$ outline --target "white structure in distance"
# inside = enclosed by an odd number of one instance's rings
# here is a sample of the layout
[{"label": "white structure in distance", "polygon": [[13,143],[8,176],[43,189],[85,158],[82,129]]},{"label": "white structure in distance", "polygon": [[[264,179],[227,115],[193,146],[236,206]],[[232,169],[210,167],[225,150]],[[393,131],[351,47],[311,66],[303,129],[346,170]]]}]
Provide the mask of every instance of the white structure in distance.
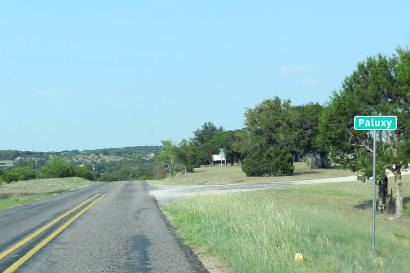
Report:
[{"label": "white structure in distance", "polygon": [[222,156],[218,154],[216,155],[212,155],[212,164],[213,166],[218,165],[226,165],[226,158],[224,157],[220,157]]}]

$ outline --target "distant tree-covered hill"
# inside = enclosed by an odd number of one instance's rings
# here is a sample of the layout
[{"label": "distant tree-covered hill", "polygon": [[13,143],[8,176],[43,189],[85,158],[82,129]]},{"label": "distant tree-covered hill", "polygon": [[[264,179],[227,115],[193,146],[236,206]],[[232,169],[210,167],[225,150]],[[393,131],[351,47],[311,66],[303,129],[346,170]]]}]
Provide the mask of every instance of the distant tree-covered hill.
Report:
[{"label": "distant tree-covered hill", "polygon": [[12,160],[15,167],[21,167],[30,166],[37,170],[41,169],[44,166],[53,158],[57,157],[62,158],[68,163],[75,166],[84,166],[92,171],[97,180],[110,181],[120,180],[149,179],[155,175],[155,166],[156,168],[155,158],[160,150],[161,146],[134,146],[136,147],[114,148],[81,151],[77,150],[54,152],[38,152],[10,150],[0,150],[0,160]]}]

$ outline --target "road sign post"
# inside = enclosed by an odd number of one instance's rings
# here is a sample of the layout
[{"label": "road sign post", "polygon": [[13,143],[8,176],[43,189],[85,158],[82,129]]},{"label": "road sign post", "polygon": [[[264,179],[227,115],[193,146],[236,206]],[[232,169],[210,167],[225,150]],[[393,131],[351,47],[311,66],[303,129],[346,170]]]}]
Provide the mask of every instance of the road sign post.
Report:
[{"label": "road sign post", "polygon": [[220,148],[219,150],[219,154],[221,159],[221,166],[223,161],[224,162],[225,162],[224,166],[225,164],[226,166],[226,159],[225,150],[224,148]]},{"label": "road sign post", "polygon": [[376,201],[376,130],[374,130],[373,133],[373,170],[372,189],[372,251],[373,257],[375,254],[375,221]]},{"label": "road sign post", "polygon": [[376,131],[381,130],[397,130],[397,116],[354,116],[354,130],[364,130],[373,131],[373,167],[372,190],[372,251],[373,257],[375,254],[375,222],[376,200]]},{"label": "road sign post", "polygon": [[225,166],[226,164],[226,160],[225,149],[223,148],[219,148],[220,164],[220,172],[221,176],[220,180],[222,184],[223,182],[223,174],[222,165],[225,160]]}]

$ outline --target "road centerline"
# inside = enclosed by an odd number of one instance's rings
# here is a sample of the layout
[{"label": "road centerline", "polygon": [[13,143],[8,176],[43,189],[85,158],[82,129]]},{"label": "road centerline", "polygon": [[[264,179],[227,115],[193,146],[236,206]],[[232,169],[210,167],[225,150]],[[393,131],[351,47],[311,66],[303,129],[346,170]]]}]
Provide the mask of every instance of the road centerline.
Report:
[{"label": "road centerline", "polygon": [[45,246],[58,235],[62,232],[71,224],[83,214],[87,211],[103,198],[107,195],[103,193],[103,195],[99,197],[90,204],[84,208],[74,216],[62,225],[50,235],[46,238],[43,240],[19,259],[4,271],[2,272],[5,273],[11,273],[15,271],[28,260],[34,255],[42,248]]},{"label": "road centerline", "polygon": [[0,253],[0,260],[1,260],[21,247],[37,237],[51,227],[79,209],[97,197],[101,195],[99,194],[95,194],[90,198],[83,202],[77,206],[66,212],[61,215],[40,228],[33,233],[17,243]]}]

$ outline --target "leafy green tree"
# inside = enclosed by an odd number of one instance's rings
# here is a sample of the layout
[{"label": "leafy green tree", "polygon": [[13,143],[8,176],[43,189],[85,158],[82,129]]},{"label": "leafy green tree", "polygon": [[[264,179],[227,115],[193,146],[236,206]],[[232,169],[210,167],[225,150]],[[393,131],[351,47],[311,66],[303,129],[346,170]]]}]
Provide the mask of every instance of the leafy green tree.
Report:
[{"label": "leafy green tree", "polygon": [[243,160],[246,156],[249,149],[252,145],[251,141],[250,133],[248,130],[244,129],[239,129],[241,130],[236,130],[234,133],[234,141],[232,144],[232,150],[236,155],[237,160],[242,162]]},{"label": "leafy green tree", "polygon": [[228,131],[220,130],[214,134],[212,138],[202,145],[202,149],[205,157],[210,160],[213,154],[219,154],[219,149],[224,148],[225,150],[226,160],[232,164],[236,161],[242,160],[242,154],[234,149],[234,143],[240,140],[238,136],[238,132],[233,130]]},{"label": "leafy green tree", "polygon": [[396,54],[389,58],[381,55],[369,58],[364,62],[359,63],[355,71],[345,80],[341,91],[334,94],[332,100],[322,113],[319,123],[319,143],[323,149],[327,150],[332,160],[352,170],[361,170],[365,179],[371,175],[371,160],[373,151],[371,133],[367,131],[354,131],[353,126],[354,115],[396,115],[398,119],[398,128],[394,131],[385,131],[377,133],[379,141],[377,148],[378,181],[384,180],[386,176],[385,169],[389,170],[394,174],[396,207],[396,217],[401,217],[403,205],[401,172],[403,168],[408,168],[410,154],[410,54],[408,50],[399,49]]},{"label": "leafy green tree", "polygon": [[[246,155],[242,167],[245,173],[250,176],[255,175],[291,175],[294,169],[293,164],[293,157],[290,152],[290,148],[294,142],[293,138],[289,130],[292,126],[294,118],[291,107],[290,101],[281,101],[277,96],[272,100],[265,100],[253,109],[249,109],[245,115],[246,119],[245,124],[248,132],[247,136],[249,137]],[[279,164],[278,159],[284,160]],[[260,161],[260,166],[256,163]]]},{"label": "leafy green tree", "polygon": [[74,174],[73,170],[71,166],[65,162],[63,158],[53,158],[47,165],[42,168],[40,172],[45,176],[48,177],[61,177],[59,178],[66,177],[70,177]]},{"label": "leafy green tree", "polygon": [[163,140],[162,142],[162,146],[160,151],[155,160],[165,168],[173,175],[175,174],[176,170],[177,169],[173,168],[177,162],[178,151],[178,147],[172,144],[173,143],[169,140]]},{"label": "leafy green tree", "polygon": [[204,144],[212,138],[217,132],[222,131],[223,131],[223,128],[221,127],[216,127],[213,123],[209,121],[210,122],[205,122],[200,129],[197,129],[194,133],[194,135],[193,142],[198,145],[202,145]]},{"label": "leafy green tree", "polygon": [[244,157],[242,152],[237,150],[236,149],[235,145],[241,141],[242,133],[243,130],[231,130],[226,132],[228,136],[227,139],[228,140],[225,145],[225,151],[227,159],[227,162],[229,162],[233,165],[236,162],[240,162],[242,161]]},{"label": "leafy green tree", "polygon": [[318,125],[321,113],[323,108],[320,104],[316,103],[307,104],[298,106],[293,106],[292,109],[294,118],[293,122],[294,124],[289,128],[293,131],[288,133],[293,136],[293,140],[294,152],[298,158],[302,158],[309,153],[315,158],[316,154],[321,159],[315,164],[319,167],[324,168],[329,167],[329,164],[326,151],[323,150],[318,144],[317,139],[319,134]]},{"label": "leafy green tree", "polygon": [[181,167],[185,169],[185,167],[187,172],[193,172],[195,168],[199,167],[201,159],[203,156],[199,146],[184,139],[180,143],[177,149],[176,150],[176,163],[181,165]]},{"label": "leafy green tree", "polygon": [[202,149],[204,153],[204,155],[207,160],[211,160],[213,154],[219,154],[219,149],[224,147],[226,156],[227,158],[230,152],[230,147],[233,141],[230,133],[221,130],[221,131],[216,132],[212,137],[212,138],[202,145]]}]

